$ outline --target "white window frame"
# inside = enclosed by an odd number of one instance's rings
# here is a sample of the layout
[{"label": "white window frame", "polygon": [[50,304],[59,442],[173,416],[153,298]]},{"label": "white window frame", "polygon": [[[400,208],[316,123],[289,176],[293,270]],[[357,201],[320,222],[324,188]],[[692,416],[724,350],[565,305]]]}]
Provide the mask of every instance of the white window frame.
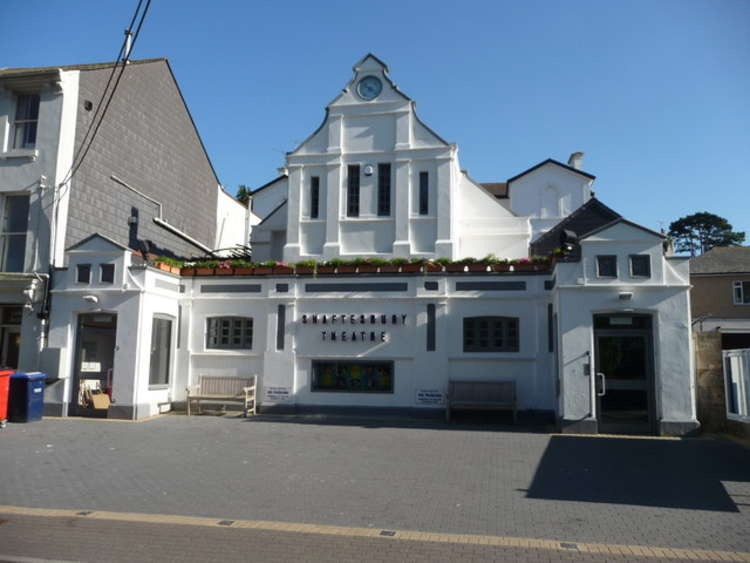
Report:
[{"label": "white window frame", "polygon": [[7,201],[9,197],[26,197],[29,201],[30,207],[30,196],[27,192],[17,193],[11,192],[0,195],[0,272],[6,272],[7,252],[8,248],[7,243],[10,237],[23,235],[24,239],[24,262],[20,272],[26,271],[27,262],[26,249],[26,244],[28,237],[28,215],[26,219],[26,231],[10,231],[6,232],[2,230],[6,211]]},{"label": "white window frame", "polygon": [[[750,280],[734,280],[732,284],[732,294],[733,304],[738,305],[742,305],[746,306],[750,305],[750,299],[746,302],[744,301],[745,297],[745,292],[743,288],[743,284],[748,284],[750,287]],[[750,291],[747,292],[750,294]]]},{"label": "white window frame", "polygon": [[[108,262],[104,263],[98,263],[99,269],[99,283],[102,284],[108,284],[106,285],[114,284],[116,279],[116,265],[112,262]],[[104,266],[112,266],[112,281],[103,281]]]},{"label": "white window frame", "polygon": [[[253,350],[255,335],[255,327],[254,318],[249,316],[235,315],[213,315],[205,318],[205,335],[204,344],[205,350],[217,350],[233,352],[249,351]],[[235,321],[237,320],[245,321],[249,324],[250,338],[249,346],[247,348],[244,344],[236,345],[231,344],[221,345],[214,342],[212,346],[211,322],[230,321]],[[230,327],[230,331],[228,337],[231,341],[235,336],[230,332],[234,327]],[[241,333],[240,338],[243,337]]]},{"label": "white window frame", "polygon": [[[603,254],[599,255],[596,255],[595,259],[596,261],[596,270],[597,278],[606,279],[617,279],[619,275],[619,260],[617,255],[607,254]],[[603,275],[600,271],[600,265],[599,258],[614,258],[615,267],[615,271],[614,275]]]},{"label": "white window frame", "polygon": [[[629,271],[631,278],[642,279],[650,279],[652,276],[652,263],[650,254],[630,254],[628,258],[629,266]],[[648,259],[648,275],[639,274],[635,274],[633,266],[634,262],[633,258],[640,258],[642,257]]]},{"label": "white window frame", "polygon": [[[722,352],[725,392],[725,405],[727,418],[746,423],[750,423],[750,352],[743,350],[730,350]],[[734,386],[734,391],[731,395],[735,396],[737,412],[730,412],[730,386]]]}]

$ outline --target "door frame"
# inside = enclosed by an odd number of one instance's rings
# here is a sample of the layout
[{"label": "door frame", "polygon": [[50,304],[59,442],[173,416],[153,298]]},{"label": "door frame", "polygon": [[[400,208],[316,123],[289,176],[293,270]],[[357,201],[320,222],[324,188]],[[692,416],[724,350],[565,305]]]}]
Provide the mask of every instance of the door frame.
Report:
[{"label": "door frame", "polygon": [[113,351],[113,363],[112,370],[114,375],[114,359],[117,348],[117,331],[119,316],[116,311],[82,311],[75,313],[75,331],[73,341],[74,348],[72,372],[68,409],[68,416],[91,416],[91,413],[85,413],[78,406],[78,396],[80,384],[80,376],[79,372],[80,358],[80,352],[81,322],[83,317],[97,315],[110,315],[114,317],[114,327],[115,339]]},{"label": "door frame", "polygon": [[[607,430],[606,422],[603,429],[601,398],[598,393],[599,354],[599,336],[640,336],[645,339],[646,361],[646,377],[645,388],[647,395],[647,406],[648,422],[646,428],[646,433],[652,435],[657,434],[658,423],[656,393],[656,387],[654,333],[656,319],[654,313],[645,311],[640,312],[636,311],[632,312],[612,311],[595,313],[592,318],[594,359],[592,373],[593,379],[592,390],[595,402],[597,427],[597,433],[611,433],[616,434],[625,432],[614,430]],[[596,317],[640,317],[649,319],[649,326],[641,329],[599,329],[595,328]],[[642,432],[632,432],[638,434]]]}]

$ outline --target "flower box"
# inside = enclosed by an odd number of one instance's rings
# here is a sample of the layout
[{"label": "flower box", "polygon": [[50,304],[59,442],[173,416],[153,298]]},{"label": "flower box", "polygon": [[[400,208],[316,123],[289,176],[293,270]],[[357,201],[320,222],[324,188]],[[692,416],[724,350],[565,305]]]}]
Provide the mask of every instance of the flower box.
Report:
[{"label": "flower box", "polygon": [[513,264],[513,270],[516,271],[535,271],[535,267],[536,265],[530,262],[519,262],[521,263],[517,263]]},{"label": "flower box", "polygon": [[354,273],[356,272],[357,266],[353,265],[339,265],[337,268],[337,272],[340,273]]},{"label": "flower box", "polygon": [[464,272],[465,270],[466,264],[460,263],[453,263],[445,265],[445,271],[448,272]]},{"label": "flower box", "polygon": [[491,271],[496,272],[506,272],[510,271],[510,264],[506,263],[495,263],[490,266]]},{"label": "flower box", "polygon": [[267,275],[272,273],[273,272],[273,268],[269,266],[257,266],[253,269],[255,274]]},{"label": "flower box", "polygon": [[202,276],[214,275],[214,268],[202,267],[197,267],[195,270],[195,275]]},{"label": "flower box", "polygon": [[291,274],[295,271],[292,267],[288,266],[276,266],[272,268],[272,273],[278,275],[287,275]]},{"label": "flower box", "polygon": [[487,264],[485,263],[471,263],[466,265],[469,272],[486,272],[487,270]]},{"label": "flower box", "polygon": [[426,272],[441,272],[443,271],[443,267],[442,265],[437,263],[428,262],[423,265],[425,266],[424,267]]},{"label": "flower box", "polygon": [[254,268],[252,267],[235,267],[234,270],[235,275],[250,275],[254,273]]},{"label": "flower box", "polygon": [[335,273],[337,267],[333,266],[324,265],[320,265],[318,266],[317,267],[317,274],[331,274]]},{"label": "flower box", "polygon": [[216,268],[215,271],[215,275],[232,275],[234,272],[233,268],[229,267],[230,268]]},{"label": "flower box", "polygon": [[185,276],[194,276],[197,269],[193,268],[188,268],[184,267],[180,269],[180,275]]},{"label": "flower box", "polygon": [[298,274],[306,275],[310,275],[315,273],[315,267],[313,266],[296,266],[294,271]]},{"label": "flower box", "polygon": [[382,273],[398,273],[399,271],[399,266],[397,265],[381,265],[379,269],[381,274]]},{"label": "flower box", "polygon": [[161,262],[157,262],[155,265],[158,269],[167,272],[171,272],[171,266],[165,263]]},{"label": "flower box", "polygon": [[378,269],[378,266],[370,264],[363,264],[357,266],[357,269],[359,273],[377,273]]},{"label": "flower box", "polygon": [[423,264],[415,263],[411,263],[407,264],[403,264],[401,267],[401,271],[404,273],[417,273],[421,271],[422,265]]}]

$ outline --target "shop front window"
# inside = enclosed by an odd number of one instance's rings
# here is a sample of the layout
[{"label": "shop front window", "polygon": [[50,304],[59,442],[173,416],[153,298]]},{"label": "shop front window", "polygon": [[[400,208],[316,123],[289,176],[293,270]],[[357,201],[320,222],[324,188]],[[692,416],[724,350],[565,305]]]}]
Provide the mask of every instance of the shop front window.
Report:
[{"label": "shop front window", "polygon": [[383,361],[313,361],[311,391],[366,393],[393,393],[394,385],[393,362]]}]

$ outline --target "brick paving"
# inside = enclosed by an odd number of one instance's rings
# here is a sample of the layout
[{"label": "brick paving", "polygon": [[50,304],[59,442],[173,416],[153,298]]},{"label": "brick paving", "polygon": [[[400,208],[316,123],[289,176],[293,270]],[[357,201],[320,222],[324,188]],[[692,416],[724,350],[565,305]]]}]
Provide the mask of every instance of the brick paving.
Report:
[{"label": "brick paving", "polygon": [[[246,421],[240,418],[167,416],[141,423],[49,419],[26,425],[10,425],[0,435],[0,504],[49,508],[72,508],[307,523],[449,533],[465,533],[584,542],[740,551],[750,552],[750,450],[728,441],[708,439],[676,440],[576,437],[510,431],[494,426],[426,424],[309,417],[260,417]],[[558,560],[567,553],[533,550],[528,554],[499,547],[498,555],[476,552],[463,545],[435,548],[434,544],[423,553],[467,551],[466,558],[519,557]],[[368,548],[369,538],[332,539],[315,536],[310,542],[330,546],[341,540],[355,551]],[[283,550],[303,540],[278,540]],[[337,558],[332,547],[315,553]],[[231,530],[201,530],[200,536]],[[387,550],[380,542],[373,558]],[[257,531],[273,542],[275,533]],[[0,527],[6,535],[12,521]],[[391,560],[407,557],[396,552]]]}]

